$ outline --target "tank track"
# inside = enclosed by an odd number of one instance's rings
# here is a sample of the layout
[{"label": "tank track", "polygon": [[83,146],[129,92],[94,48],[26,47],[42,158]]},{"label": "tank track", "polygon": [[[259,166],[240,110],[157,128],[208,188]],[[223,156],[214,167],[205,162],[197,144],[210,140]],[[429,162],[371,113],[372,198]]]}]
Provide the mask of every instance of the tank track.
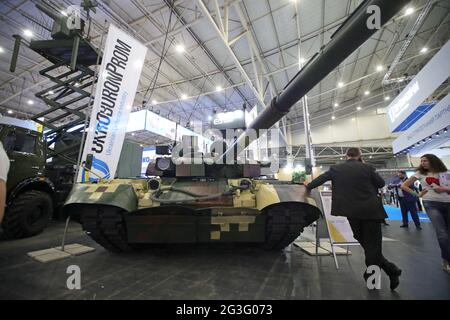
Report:
[{"label": "tank track", "polygon": [[[83,209],[81,216],[81,222],[83,228],[91,238],[106,249],[113,252],[127,252],[132,250],[132,246],[127,242],[126,228],[124,222],[122,210],[120,208],[104,206],[91,206]],[[262,248],[269,250],[279,250],[283,249],[293,242],[310,222],[306,221],[306,215],[304,211],[299,209],[298,204],[290,204],[275,205],[266,211],[266,238]]]},{"label": "tank track", "polygon": [[131,246],[127,242],[127,238],[122,211],[120,208],[104,206],[92,206],[84,208],[81,214],[81,222],[83,228],[91,238],[106,249],[113,252],[126,252],[132,250]]},{"label": "tank track", "polygon": [[263,248],[269,250],[279,250],[283,249],[293,242],[301,233],[306,226],[310,224],[305,220],[305,212],[299,209],[299,204],[280,204],[268,209],[266,212],[267,216],[266,227],[266,239]]}]

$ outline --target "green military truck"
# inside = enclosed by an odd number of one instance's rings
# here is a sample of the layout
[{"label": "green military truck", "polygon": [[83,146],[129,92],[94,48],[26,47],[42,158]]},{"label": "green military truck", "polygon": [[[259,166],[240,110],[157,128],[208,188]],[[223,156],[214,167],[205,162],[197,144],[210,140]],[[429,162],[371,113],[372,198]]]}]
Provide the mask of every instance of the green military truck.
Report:
[{"label": "green military truck", "polygon": [[[65,152],[65,156],[73,160],[69,162],[63,159],[51,158],[48,152],[46,140],[41,133],[31,129],[33,125],[27,125],[27,121],[0,116],[0,139],[10,160],[10,168],[7,181],[7,198],[5,216],[2,223],[3,234],[9,239],[28,237],[40,233],[47,225],[51,218],[60,220],[67,217],[62,206],[73,186],[75,171],[76,153]],[[117,177],[135,177],[140,175],[140,169],[142,158],[142,149],[138,144],[125,140],[117,171]],[[65,148],[70,142],[60,139],[51,147],[55,151]]]},{"label": "green military truck", "polygon": [[49,222],[54,212],[57,202],[57,194],[53,183],[45,175],[46,155],[45,157],[46,144],[41,133],[33,130],[13,125],[3,124],[0,123],[0,138],[10,161],[10,167],[7,182],[7,194],[5,215],[2,224],[3,233],[8,238],[20,238],[32,236],[42,232]]}]

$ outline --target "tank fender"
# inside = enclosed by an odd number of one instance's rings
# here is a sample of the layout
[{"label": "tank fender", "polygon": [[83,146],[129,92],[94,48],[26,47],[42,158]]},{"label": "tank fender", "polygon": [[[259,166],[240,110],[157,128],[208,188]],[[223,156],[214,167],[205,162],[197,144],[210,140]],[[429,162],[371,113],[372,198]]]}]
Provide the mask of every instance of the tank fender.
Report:
[{"label": "tank fender", "polygon": [[305,206],[309,209],[316,212],[321,216],[321,211],[319,206],[317,204],[315,199],[307,194],[307,191],[305,186],[301,184],[264,184],[258,188],[256,194],[257,202],[257,206],[259,210],[263,210],[268,208],[271,206],[282,203],[290,203],[294,202]]},{"label": "tank fender", "polygon": [[132,185],[128,183],[124,184],[102,184],[80,183],[76,183],[73,187],[63,207],[67,213],[71,214],[74,208],[84,204],[95,205],[105,205],[117,207],[129,212],[137,210],[138,206],[138,199]]}]

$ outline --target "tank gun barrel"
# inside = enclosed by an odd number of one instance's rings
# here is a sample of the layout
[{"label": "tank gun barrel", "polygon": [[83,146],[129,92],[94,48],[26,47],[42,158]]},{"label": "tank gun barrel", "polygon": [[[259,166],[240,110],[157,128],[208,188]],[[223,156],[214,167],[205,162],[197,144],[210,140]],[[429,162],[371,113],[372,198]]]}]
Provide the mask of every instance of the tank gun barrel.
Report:
[{"label": "tank gun barrel", "polygon": [[[380,22],[380,27],[388,21],[407,4],[410,0],[368,0],[363,2],[339,28],[332,36],[330,41],[307,63],[287,85],[282,92],[271,101],[270,105],[266,107],[260,115],[258,115],[248,128],[257,130],[264,129],[268,129],[288,113],[294,104],[296,104],[299,100],[351,54],[358,48],[378,30],[376,27],[369,28],[368,22],[373,16],[374,22],[379,18]],[[235,143],[226,150],[222,157],[231,152],[236,144],[241,143],[244,138],[249,136],[244,133],[239,137]],[[245,147],[252,141],[246,138]],[[379,17],[376,17],[378,12]]]}]

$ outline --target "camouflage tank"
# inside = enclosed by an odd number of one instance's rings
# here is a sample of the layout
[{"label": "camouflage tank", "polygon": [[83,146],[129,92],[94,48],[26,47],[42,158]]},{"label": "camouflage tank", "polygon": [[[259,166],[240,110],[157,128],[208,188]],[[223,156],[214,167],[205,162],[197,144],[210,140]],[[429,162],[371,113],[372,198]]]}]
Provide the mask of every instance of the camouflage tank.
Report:
[{"label": "camouflage tank", "polygon": [[[114,251],[128,251],[134,244],[151,243],[215,243],[226,242],[259,243],[270,250],[284,248],[297,238],[304,228],[320,217],[320,211],[314,201],[305,194],[306,188],[302,185],[260,179],[260,166],[250,164],[186,164],[174,165],[169,157],[160,157],[149,171],[154,177],[146,179],[116,179],[75,185],[65,205],[67,212],[79,220],[90,237],[107,249]],[[378,30],[369,24],[374,6],[378,6],[382,14],[378,17],[382,26],[410,1],[369,0],[362,3],[332,36],[330,41],[299,72],[251,124],[248,129],[268,129],[288,113],[291,107]],[[225,151],[224,156],[231,152],[239,142],[249,144],[248,136],[244,133]]]},{"label": "camouflage tank", "polygon": [[319,218],[320,212],[313,200],[305,196],[305,186],[258,179],[260,172],[259,166],[247,164],[230,166],[226,165],[186,164],[174,165],[169,157],[156,158],[155,164],[149,166],[147,173],[154,177],[146,179],[117,179],[76,185],[66,204],[66,209],[81,222],[83,228],[96,241],[104,247],[113,251],[130,250],[129,244],[158,243],[201,243],[234,242],[260,243],[266,248],[283,248],[298,237],[303,228]]}]

